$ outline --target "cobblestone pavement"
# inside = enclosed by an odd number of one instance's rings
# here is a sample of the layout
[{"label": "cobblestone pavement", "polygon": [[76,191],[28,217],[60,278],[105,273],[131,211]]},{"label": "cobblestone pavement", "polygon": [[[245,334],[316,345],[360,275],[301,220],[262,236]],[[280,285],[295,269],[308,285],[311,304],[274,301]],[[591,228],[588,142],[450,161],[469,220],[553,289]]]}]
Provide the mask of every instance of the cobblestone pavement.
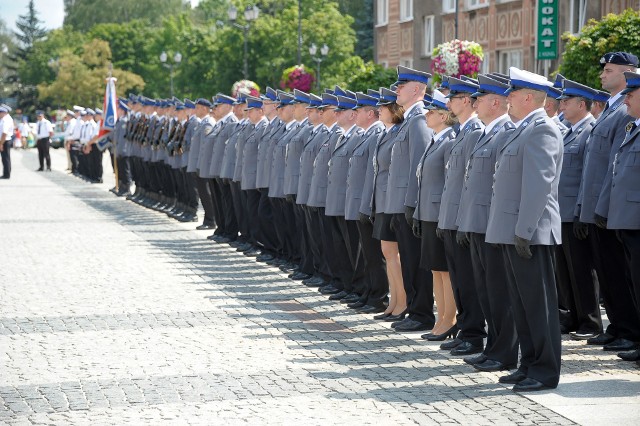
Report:
[{"label": "cobblestone pavement", "polygon": [[473,372],[466,364],[413,335],[403,335],[319,296],[317,292],[287,279],[283,273],[205,239],[207,234],[107,193],[108,183],[93,186],[62,172],[61,152],[54,152],[54,173],[34,173],[35,152],[13,151],[13,179],[0,182],[0,388],[0,424],[291,424],[302,421],[306,424],[548,424],[601,423],[595,412],[605,412],[620,424],[636,420],[640,407],[640,369],[596,348],[570,341],[563,342],[563,375],[559,389],[532,396],[519,395],[497,382],[498,374]]}]

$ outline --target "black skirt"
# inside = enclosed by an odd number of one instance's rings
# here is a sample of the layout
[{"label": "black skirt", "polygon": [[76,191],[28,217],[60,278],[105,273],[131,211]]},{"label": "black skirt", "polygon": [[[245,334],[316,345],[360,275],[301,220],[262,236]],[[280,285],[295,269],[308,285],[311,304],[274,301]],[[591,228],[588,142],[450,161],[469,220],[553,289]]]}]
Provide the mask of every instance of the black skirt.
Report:
[{"label": "black skirt", "polygon": [[423,269],[442,272],[448,271],[448,267],[445,255],[444,242],[438,238],[436,234],[437,222],[427,222],[421,221],[422,229],[421,247],[420,266]]},{"label": "black skirt", "polygon": [[384,213],[376,213],[374,222],[373,227],[373,234],[372,234],[375,239],[389,241],[397,241],[395,233],[390,227],[390,225],[393,215]]}]

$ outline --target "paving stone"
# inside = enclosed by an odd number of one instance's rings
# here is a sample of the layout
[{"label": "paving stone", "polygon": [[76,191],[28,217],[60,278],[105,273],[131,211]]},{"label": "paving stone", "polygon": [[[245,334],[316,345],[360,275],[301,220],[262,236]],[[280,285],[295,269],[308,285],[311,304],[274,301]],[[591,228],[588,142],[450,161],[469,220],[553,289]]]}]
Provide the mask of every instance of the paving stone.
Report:
[{"label": "paving stone", "polygon": [[[105,185],[90,185],[60,171],[64,153],[54,151],[54,173],[40,174],[31,171],[35,152],[13,151],[13,178],[0,184],[0,255],[4,260],[0,285],[0,423],[17,424],[288,424],[292,423],[345,425],[362,424],[574,424],[543,394],[536,398],[517,394],[497,383],[498,373],[476,373],[460,359],[451,357],[415,335],[395,333],[383,325],[320,296],[317,292],[287,279],[285,274],[204,238],[207,234],[109,194],[110,165],[105,161]],[[632,391],[615,383],[640,383],[640,370],[584,343],[565,340],[563,344],[563,373],[573,381],[610,380],[633,414],[640,410],[640,401],[634,404]],[[564,384],[548,395],[561,398]],[[597,398],[587,401],[597,407]]]}]

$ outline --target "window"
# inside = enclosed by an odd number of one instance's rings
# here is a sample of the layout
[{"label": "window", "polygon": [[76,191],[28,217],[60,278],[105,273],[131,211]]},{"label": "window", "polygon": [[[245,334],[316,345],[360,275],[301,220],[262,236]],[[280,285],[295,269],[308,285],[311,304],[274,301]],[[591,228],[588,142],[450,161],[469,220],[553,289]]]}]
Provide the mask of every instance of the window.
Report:
[{"label": "window", "polygon": [[413,58],[402,58],[404,59],[400,59],[400,65],[403,66],[410,68],[413,68]]},{"label": "window", "polygon": [[376,26],[380,26],[387,25],[388,21],[389,9],[389,5],[388,0],[376,0]]},{"label": "window", "polygon": [[467,0],[467,8],[469,9],[473,9],[483,7],[485,7],[489,5],[489,0]]},{"label": "window", "polygon": [[456,4],[457,0],[443,0],[442,3],[442,7],[443,13],[451,13],[455,12]]},{"label": "window", "polygon": [[430,16],[425,16],[423,19],[423,55],[430,57],[435,47],[435,39],[434,20],[434,16],[432,15]]},{"label": "window", "polygon": [[385,69],[388,68],[388,61],[383,61],[379,63],[381,64],[380,65],[384,67]]},{"label": "window", "polygon": [[565,29],[573,34],[579,34],[581,30],[585,24],[586,18],[586,12],[587,0],[569,0],[569,7],[568,28]]},{"label": "window", "polygon": [[413,18],[413,0],[400,0],[400,22],[412,20]]},{"label": "window", "polygon": [[503,51],[499,53],[499,72],[509,75],[509,67],[514,66],[512,67],[522,68],[522,52],[519,50],[513,50],[509,51]]},{"label": "window", "polygon": [[491,72],[490,55],[490,53],[485,51],[484,54],[483,60],[481,66],[480,73],[483,74],[487,74]]}]

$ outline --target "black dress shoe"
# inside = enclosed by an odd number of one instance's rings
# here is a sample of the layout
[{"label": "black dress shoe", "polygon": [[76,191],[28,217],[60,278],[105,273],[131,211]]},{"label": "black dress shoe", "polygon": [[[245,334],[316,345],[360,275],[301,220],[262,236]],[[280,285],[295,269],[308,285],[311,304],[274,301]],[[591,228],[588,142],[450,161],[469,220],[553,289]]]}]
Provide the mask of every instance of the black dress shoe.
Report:
[{"label": "black dress shoe", "polygon": [[625,352],[621,352],[617,354],[622,360],[629,361],[640,361],[640,349],[636,349],[636,350]]},{"label": "black dress shoe", "polygon": [[510,374],[503,376],[500,377],[499,380],[500,383],[509,384],[516,384],[526,379],[528,379],[527,378],[526,374],[519,370],[516,370],[516,371]]},{"label": "black dress shoe", "polygon": [[[385,318],[385,322],[400,322],[404,321],[407,313],[407,311],[406,310],[398,314],[391,314]],[[393,323],[391,327],[394,327]]]},{"label": "black dress shoe", "polygon": [[363,308],[364,306],[368,306],[363,302],[358,300],[358,301],[352,303],[348,303],[347,306],[348,308],[352,309],[356,309]]},{"label": "black dress shoe", "polygon": [[615,339],[615,337],[605,332],[598,335],[594,337],[590,338],[587,339],[587,344],[591,345],[595,345],[602,346],[609,343],[613,342]]},{"label": "black dress shoe", "polygon": [[291,262],[287,262],[282,265],[279,266],[280,269],[284,272],[289,272],[294,270],[298,267],[295,263]]},{"label": "black dress shoe", "polygon": [[250,248],[250,249],[243,252],[244,255],[249,257],[253,257],[257,256],[261,254],[261,251],[256,247],[254,246]]},{"label": "black dress shoe", "polygon": [[409,318],[402,323],[403,324],[398,324],[395,328],[396,331],[403,332],[407,332],[422,331],[431,329],[432,327],[425,323],[415,320]]},{"label": "black dress shoe", "polygon": [[430,341],[442,341],[447,339],[448,338],[453,338],[457,335],[458,331],[458,329],[457,324],[454,324],[451,328],[443,333],[439,334],[431,334],[426,337],[425,338]]},{"label": "black dress shoe", "polygon": [[571,339],[576,340],[586,340],[597,336],[597,333],[593,332],[585,331],[573,331],[569,333]]},{"label": "black dress shoe", "polygon": [[234,241],[230,238],[225,236],[223,236],[214,241],[221,244],[228,243],[230,243]]},{"label": "black dress shoe", "polygon": [[268,253],[262,253],[256,257],[256,261],[261,262],[266,262],[270,261],[274,259],[274,256]]},{"label": "black dress shoe", "polygon": [[45,170],[41,167],[41,168],[36,169],[36,171],[40,172]]},{"label": "black dress shoe", "polygon": [[480,371],[489,372],[507,370],[515,368],[515,366],[507,366],[501,362],[489,359],[487,359],[481,363],[473,364],[473,367]]},{"label": "black dress shoe", "polygon": [[336,294],[342,291],[331,284],[327,285],[319,288],[319,292],[322,294],[329,295]]},{"label": "black dress shoe", "polygon": [[312,276],[303,272],[299,271],[295,272],[296,273],[291,274],[290,278],[294,280],[304,280],[312,277]]},{"label": "black dress shoe", "polygon": [[482,354],[467,357],[463,358],[463,361],[468,364],[472,365],[476,364],[480,364],[488,359],[486,355],[482,353]]},{"label": "black dress shoe", "polygon": [[348,304],[354,303],[360,300],[361,296],[361,295],[354,293],[349,293],[345,298],[341,300],[341,303]]},{"label": "black dress shoe", "polygon": [[390,313],[382,313],[373,317],[374,320],[384,320],[390,316],[392,314]]},{"label": "black dress shoe", "polygon": [[392,322],[391,323],[391,327],[395,329],[396,327],[409,321],[411,321],[410,318],[406,317],[402,318],[404,319],[398,321]]},{"label": "black dress shoe", "polygon": [[551,387],[544,384],[535,379],[527,378],[515,384],[512,391],[519,392],[525,392],[538,391],[555,388],[555,386]]},{"label": "black dress shoe", "polygon": [[287,261],[283,259],[275,257],[275,258],[271,260],[266,262],[268,265],[280,267],[278,266],[285,264]]},{"label": "black dress shoe", "polygon": [[483,345],[475,345],[469,342],[463,342],[450,351],[451,355],[459,356],[462,355],[469,355],[483,352]]},{"label": "black dress shoe", "polygon": [[366,314],[377,314],[383,312],[387,308],[383,306],[378,306],[364,305],[366,306],[360,309],[359,308],[359,312]]},{"label": "black dress shoe", "polygon": [[603,350],[608,351],[628,351],[636,349],[637,347],[636,343],[626,339],[622,338],[618,338],[613,341],[603,346]]},{"label": "black dress shoe", "polygon": [[321,277],[317,276],[312,276],[311,278],[304,280],[303,279],[303,284],[309,287],[318,287],[322,286],[326,283]]},{"label": "black dress shoe", "polygon": [[241,252],[245,252],[251,249],[252,247],[251,243],[245,242],[236,247],[236,251]]},{"label": "black dress shoe", "polygon": [[452,350],[464,342],[462,340],[458,338],[454,338],[454,339],[448,342],[446,342],[440,345],[440,349],[445,350]]},{"label": "black dress shoe", "polygon": [[331,294],[331,295],[329,298],[329,300],[340,300],[347,296],[349,294],[345,291],[343,290],[336,293]]}]

